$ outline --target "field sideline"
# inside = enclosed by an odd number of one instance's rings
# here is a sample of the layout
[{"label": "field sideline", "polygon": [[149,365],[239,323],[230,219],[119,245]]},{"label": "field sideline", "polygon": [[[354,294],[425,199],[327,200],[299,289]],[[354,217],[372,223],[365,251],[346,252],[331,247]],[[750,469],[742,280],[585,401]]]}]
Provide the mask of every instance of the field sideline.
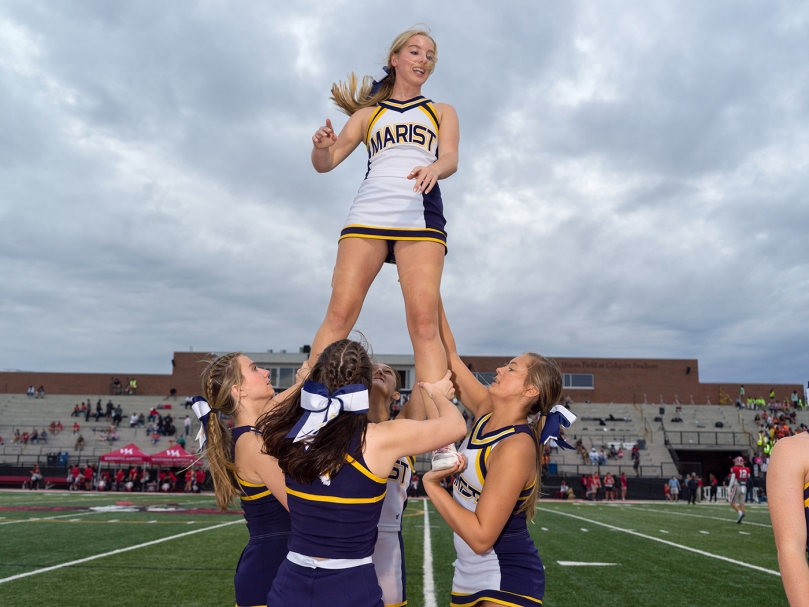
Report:
[{"label": "field sideline", "polygon": [[[0,491],[0,606],[91,606],[234,605],[232,575],[248,534],[239,514],[216,512],[212,495],[132,494]],[[787,605],[780,578],[767,506],[749,505],[744,523],[738,526],[729,505],[693,505],[658,502],[587,503],[542,501],[530,529],[546,568],[547,585],[545,607],[636,605],[693,605],[708,600],[713,606],[746,604]],[[403,518],[408,576],[408,603],[411,607],[448,606],[454,556],[451,532],[427,501],[412,500]]]}]

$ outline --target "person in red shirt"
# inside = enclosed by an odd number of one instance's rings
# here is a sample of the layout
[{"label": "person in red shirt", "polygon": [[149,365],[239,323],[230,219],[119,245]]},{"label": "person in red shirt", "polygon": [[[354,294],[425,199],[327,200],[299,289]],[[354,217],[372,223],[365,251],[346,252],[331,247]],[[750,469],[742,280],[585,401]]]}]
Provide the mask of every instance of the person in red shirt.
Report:
[{"label": "person in red shirt", "polygon": [[171,492],[175,492],[176,490],[177,477],[173,471],[170,471],[168,475],[169,481],[171,486],[170,487]]},{"label": "person in red shirt", "polygon": [[87,491],[91,490],[92,486],[92,480],[94,472],[93,468],[89,464],[85,467],[84,472],[85,490]]},{"label": "person in red shirt", "polygon": [[625,473],[621,472],[620,478],[619,480],[621,488],[621,497],[622,501],[625,500],[627,491],[627,481]]},{"label": "person in red shirt", "polygon": [[750,469],[746,466],[743,457],[736,457],[734,460],[734,465],[731,469],[728,491],[728,496],[730,504],[738,515],[736,522],[740,524],[745,515],[745,501],[746,485],[747,481],[750,477]]},{"label": "person in red shirt", "polygon": [[190,468],[185,471],[185,479],[184,492],[192,492],[194,474],[192,469]]},{"label": "person in red shirt", "polygon": [[199,492],[202,490],[202,486],[205,480],[205,471],[199,468],[196,472],[196,491]]},{"label": "person in red shirt", "polygon": [[122,469],[119,467],[115,474],[115,483],[114,490],[118,491],[123,488],[123,483],[125,475]]},{"label": "person in red shirt", "polygon": [[74,465],[71,471],[72,483],[69,489],[74,491],[78,490],[81,476],[81,472],[80,468],[76,465]]}]

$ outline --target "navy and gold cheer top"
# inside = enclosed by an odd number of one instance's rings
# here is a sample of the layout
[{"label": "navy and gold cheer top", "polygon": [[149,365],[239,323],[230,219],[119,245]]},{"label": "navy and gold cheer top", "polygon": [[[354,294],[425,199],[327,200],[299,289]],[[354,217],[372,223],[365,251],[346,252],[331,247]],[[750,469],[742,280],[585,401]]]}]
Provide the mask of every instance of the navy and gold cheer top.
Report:
[{"label": "navy and gold cheer top", "polygon": [[[236,478],[241,492],[241,503],[250,536],[255,537],[282,532],[289,532],[291,527],[290,516],[284,507],[271,492],[266,485],[253,483],[242,480],[237,474]],[[243,434],[247,432],[261,433],[253,426],[241,426],[233,429],[232,434],[234,453],[237,440]]]},{"label": "navy and gold cheer top", "polygon": [[[286,481],[292,531],[289,542],[289,551],[316,558],[357,559],[369,557],[373,554],[377,538],[377,528],[386,492],[387,480],[372,473],[362,460],[346,455],[346,464],[331,478],[320,478],[309,484],[301,484],[286,475]],[[352,452],[356,439],[352,443]]]}]

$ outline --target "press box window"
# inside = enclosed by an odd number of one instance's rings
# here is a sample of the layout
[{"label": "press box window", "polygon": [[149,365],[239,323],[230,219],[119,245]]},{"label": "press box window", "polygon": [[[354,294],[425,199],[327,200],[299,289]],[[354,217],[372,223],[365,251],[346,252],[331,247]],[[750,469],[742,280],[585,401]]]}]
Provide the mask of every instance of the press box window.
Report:
[{"label": "press box window", "polygon": [[295,382],[295,375],[296,369],[291,367],[263,367],[270,371],[270,382],[273,387],[277,389],[285,389],[291,387]]},{"label": "press box window", "polygon": [[564,388],[575,389],[594,389],[594,374],[563,374],[563,380]]}]

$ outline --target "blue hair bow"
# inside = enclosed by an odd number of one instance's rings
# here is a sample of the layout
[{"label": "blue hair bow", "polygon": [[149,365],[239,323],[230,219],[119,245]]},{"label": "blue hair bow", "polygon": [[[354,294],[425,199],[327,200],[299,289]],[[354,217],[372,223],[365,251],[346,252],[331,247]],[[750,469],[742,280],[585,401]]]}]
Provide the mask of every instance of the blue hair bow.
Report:
[{"label": "blue hair bow", "polygon": [[300,406],[306,412],[285,437],[294,438],[294,442],[313,439],[322,428],[336,417],[342,410],[357,414],[367,413],[369,406],[369,399],[367,387],[362,384],[349,384],[338,389],[332,394],[324,384],[307,380],[303,385],[300,400]]},{"label": "blue hair bow", "polygon": [[555,405],[546,416],[546,420],[540,436],[540,442],[544,445],[553,440],[561,447],[567,449],[572,450],[575,449],[564,440],[560,438],[561,431],[561,427],[568,427],[577,420],[577,416],[561,405]]},{"label": "blue hair bow", "polygon": [[379,90],[383,82],[389,77],[390,73],[390,69],[386,66],[382,67],[380,72],[374,79],[372,87],[370,92],[370,96],[373,97]]},{"label": "blue hair bow", "polygon": [[192,398],[192,410],[201,422],[200,429],[195,439],[199,442],[199,452],[204,449],[207,439],[207,424],[210,418],[211,408],[203,396],[196,396]]}]

